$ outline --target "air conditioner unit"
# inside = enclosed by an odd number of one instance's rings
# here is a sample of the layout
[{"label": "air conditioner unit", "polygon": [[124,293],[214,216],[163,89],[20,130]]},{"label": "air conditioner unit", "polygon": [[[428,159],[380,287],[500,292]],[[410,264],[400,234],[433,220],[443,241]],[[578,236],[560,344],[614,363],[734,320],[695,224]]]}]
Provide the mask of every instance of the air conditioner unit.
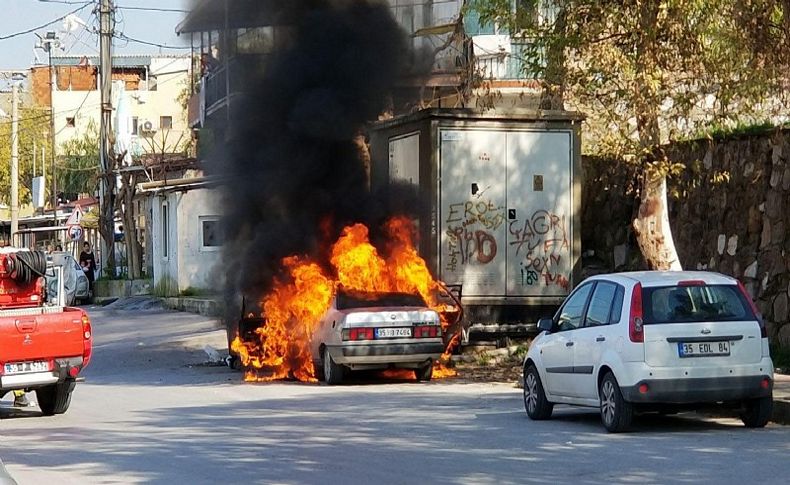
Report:
[{"label": "air conditioner unit", "polygon": [[140,125],[141,132],[145,134],[148,133],[155,133],[157,130],[156,126],[152,121],[148,120],[143,120],[141,124]]}]

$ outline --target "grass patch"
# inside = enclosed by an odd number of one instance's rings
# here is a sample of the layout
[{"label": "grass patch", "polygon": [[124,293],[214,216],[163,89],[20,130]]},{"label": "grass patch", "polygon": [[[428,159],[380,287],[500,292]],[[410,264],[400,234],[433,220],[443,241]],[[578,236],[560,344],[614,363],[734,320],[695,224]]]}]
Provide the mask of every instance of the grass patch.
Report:
[{"label": "grass patch", "polygon": [[192,287],[190,286],[180,292],[181,297],[195,297],[208,296],[209,294],[208,290],[200,288]]}]

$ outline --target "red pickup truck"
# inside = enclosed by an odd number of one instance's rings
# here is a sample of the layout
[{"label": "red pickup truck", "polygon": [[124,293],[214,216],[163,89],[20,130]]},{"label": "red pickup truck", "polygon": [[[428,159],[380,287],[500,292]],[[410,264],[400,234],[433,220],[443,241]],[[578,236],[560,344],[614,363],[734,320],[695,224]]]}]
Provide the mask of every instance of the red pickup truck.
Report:
[{"label": "red pickup truck", "polygon": [[80,308],[68,307],[62,304],[64,292],[61,284],[56,298],[47,295],[45,277],[57,277],[60,268],[47,267],[46,256],[43,252],[4,248],[0,250],[0,398],[10,391],[22,389],[26,391],[36,391],[38,404],[44,415],[62,414],[68,409],[75,384],[80,373],[89,363],[92,350],[92,328],[87,314]]}]

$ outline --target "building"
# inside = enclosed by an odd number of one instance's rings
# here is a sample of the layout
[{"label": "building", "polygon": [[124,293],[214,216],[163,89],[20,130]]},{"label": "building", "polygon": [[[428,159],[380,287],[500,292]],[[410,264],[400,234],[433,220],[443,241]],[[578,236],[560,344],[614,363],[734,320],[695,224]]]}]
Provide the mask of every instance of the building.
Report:
[{"label": "building", "polygon": [[[144,153],[172,153],[182,151],[191,143],[191,133],[187,124],[185,104],[190,88],[191,61],[189,56],[140,55],[136,56],[114,56],[113,61],[113,106],[119,106],[122,95],[128,109],[128,126],[133,157],[138,157]],[[31,71],[31,87],[34,106],[53,107],[56,155],[63,154],[63,144],[94,130],[98,131],[101,113],[101,100],[98,58],[82,56],[52,56],[53,71],[50,79],[48,66],[34,66]]]}]

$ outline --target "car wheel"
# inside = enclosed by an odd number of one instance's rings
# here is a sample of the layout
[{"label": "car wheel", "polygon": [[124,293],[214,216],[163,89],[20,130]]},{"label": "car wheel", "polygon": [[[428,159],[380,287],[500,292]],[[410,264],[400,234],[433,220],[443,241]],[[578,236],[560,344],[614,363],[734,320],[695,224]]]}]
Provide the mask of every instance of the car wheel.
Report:
[{"label": "car wheel", "polygon": [[42,412],[45,416],[51,416],[57,414],[64,414],[68,409],[70,404],[73,387],[70,383],[65,382],[47,386],[36,390],[37,401]]},{"label": "car wheel", "polygon": [[432,377],[433,369],[433,362],[431,362],[426,365],[422,367],[415,369],[415,376],[418,381],[430,381]]},{"label": "car wheel", "polygon": [[772,396],[768,396],[744,401],[744,408],[740,415],[740,417],[746,427],[753,428],[760,428],[766,426],[772,415],[773,401]]},{"label": "car wheel", "polygon": [[343,379],[343,367],[340,365],[334,362],[327,348],[324,348],[322,359],[323,361],[323,370],[325,382],[330,385],[336,385],[341,383]]},{"label": "car wheel", "polygon": [[550,418],[552,413],[554,404],[547,400],[544,389],[537,370],[533,364],[525,369],[523,376],[524,383],[523,390],[524,403],[527,414],[532,420],[544,420]]},{"label": "car wheel", "polygon": [[602,380],[599,388],[600,410],[602,422],[605,428],[610,432],[622,432],[627,430],[630,426],[633,419],[633,405],[624,400],[616,379],[612,373],[608,372]]}]

